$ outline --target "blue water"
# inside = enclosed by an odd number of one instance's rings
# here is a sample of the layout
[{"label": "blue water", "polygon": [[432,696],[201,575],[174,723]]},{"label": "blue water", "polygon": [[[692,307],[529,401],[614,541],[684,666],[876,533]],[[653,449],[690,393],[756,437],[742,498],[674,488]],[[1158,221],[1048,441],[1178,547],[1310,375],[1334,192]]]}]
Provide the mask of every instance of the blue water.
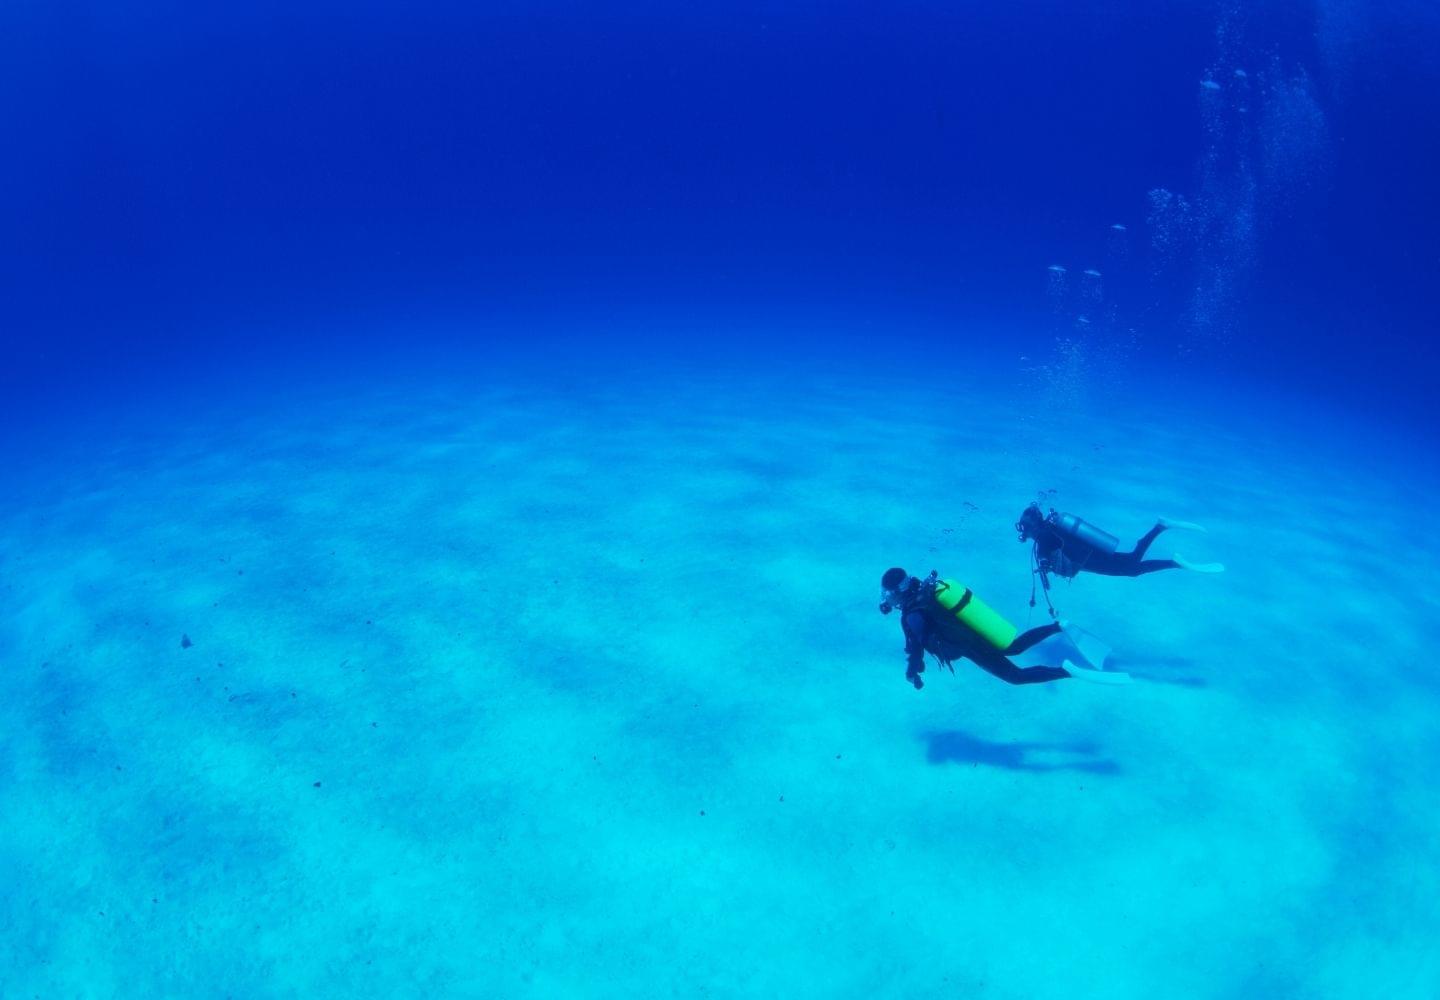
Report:
[{"label": "blue water", "polygon": [[[1440,543],[1424,527],[1440,478],[1436,429],[1440,14],[1414,4],[967,5],[249,5],[221,12],[172,3],[54,5],[22,1],[6,7],[0,57],[0,469],[0,997],[558,996],[1433,997],[1440,994],[1437,681]],[[1132,542],[1164,515],[1205,526],[1161,535],[1153,550],[1226,569],[1056,583],[1056,609],[1114,649],[1104,668],[1134,683],[1009,686],[964,662],[907,684],[900,623],[876,614],[879,575],[894,564],[961,580],[1020,629],[1048,621],[1011,523],[1037,497]]]}]

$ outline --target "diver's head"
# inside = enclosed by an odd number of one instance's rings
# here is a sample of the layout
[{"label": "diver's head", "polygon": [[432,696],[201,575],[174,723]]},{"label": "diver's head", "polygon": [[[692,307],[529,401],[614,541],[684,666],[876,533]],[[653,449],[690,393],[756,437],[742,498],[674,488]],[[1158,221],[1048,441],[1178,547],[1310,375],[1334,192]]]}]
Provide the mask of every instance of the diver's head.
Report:
[{"label": "diver's head", "polygon": [[1036,536],[1044,522],[1044,517],[1040,510],[1039,504],[1032,502],[1022,513],[1014,526],[1019,536],[1019,541],[1024,542]]},{"label": "diver's head", "polygon": [[908,603],[914,600],[919,594],[918,581],[902,568],[895,567],[886,571],[882,576],[881,583],[882,591],[879,609],[882,614],[889,614],[892,609],[899,608],[904,610]]}]

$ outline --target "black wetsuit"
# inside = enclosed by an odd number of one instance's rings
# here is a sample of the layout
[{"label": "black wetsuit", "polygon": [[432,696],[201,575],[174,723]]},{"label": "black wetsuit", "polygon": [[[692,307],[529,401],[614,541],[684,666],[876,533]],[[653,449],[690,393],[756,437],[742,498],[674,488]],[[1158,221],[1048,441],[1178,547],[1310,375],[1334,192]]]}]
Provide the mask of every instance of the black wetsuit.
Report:
[{"label": "black wetsuit", "polygon": [[1071,676],[1064,668],[1048,666],[1018,667],[1007,656],[1021,653],[1037,643],[1059,632],[1060,626],[1054,623],[1032,629],[1020,635],[1003,651],[997,649],[929,600],[921,600],[907,608],[900,618],[906,640],[907,676],[914,683],[924,668],[924,655],[927,651],[948,666],[955,659],[968,658],[989,673],[1011,684],[1039,683],[1062,679]]},{"label": "black wetsuit", "polygon": [[1050,522],[1043,522],[1034,536],[1035,555],[1041,570],[1066,578],[1072,578],[1082,571],[1111,576],[1132,577],[1161,570],[1179,568],[1179,564],[1170,559],[1158,560],[1144,560],[1143,556],[1157,536],[1165,529],[1158,524],[1143,536],[1130,552],[1105,552],[1076,539],[1064,537]]}]

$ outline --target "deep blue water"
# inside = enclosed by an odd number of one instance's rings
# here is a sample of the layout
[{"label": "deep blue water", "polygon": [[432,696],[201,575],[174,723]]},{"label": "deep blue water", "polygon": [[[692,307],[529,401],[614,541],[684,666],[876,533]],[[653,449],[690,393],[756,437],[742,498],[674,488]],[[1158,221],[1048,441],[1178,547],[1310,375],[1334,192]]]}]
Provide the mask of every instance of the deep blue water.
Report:
[{"label": "deep blue water", "polygon": [[[73,378],[97,355],[212,353],[243,366],[232,339],[320,340],[320,329],[346,327],[348,342],[401,340],[413,351],[438,328],[503,322],[533,330],[590,325],[598,338],[634,339],[667,320],[787,325],[794,352],[858,329],[871,342],[860,350],[921,350],[936,340],[1025,341],[1041,351],[1055,331],[1044,292],[1048,265],[1101,269],[1114,325],[1137,329],[1141,352],[1166,363],[1193,340],[1187,363],[1257,370],[1288,382],[1392,404],[1397,392],[1413,402],[1434,374],[1436,169],[1437,16],[1425,6],[1327,3],[1018,5],[975,10],[940,4],[721,5],[431,4],[412,12],[381,5],[257,4],[215,13],[183,4],[13,4],[7,9],[1,110],[12,148],[3,163],[7,345],[23,367],[38,348],[64,355]],[[1189,221],[1154,219],[1154,190],[1186,199]],[[1123,260],[1109,244],[1113,224],[1127,226]]]}]

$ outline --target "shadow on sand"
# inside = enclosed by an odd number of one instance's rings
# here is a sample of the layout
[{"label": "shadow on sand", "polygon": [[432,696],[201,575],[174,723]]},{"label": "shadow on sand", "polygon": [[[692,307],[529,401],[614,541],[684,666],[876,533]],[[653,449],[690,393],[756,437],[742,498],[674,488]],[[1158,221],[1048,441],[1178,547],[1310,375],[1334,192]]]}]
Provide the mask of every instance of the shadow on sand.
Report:
[{"label": "shadow on sand", "polygon": [[1173,671],[1192,669],[1196,666],[1193,658],[1186,656],[1111,656],[1107,662],[1110,667],[1127,672],[1138,680],[1192,688],[1207,688],[1209,681],[1205,678],[1193,673],[1180,674]]},{"label": "shadow on sand", "polygon": [[1095,744],[1087,742],[1019,741],[993,742],[956,730],[922,734],[927,746],[926,759],[932,764],[970,764],[1036,772],[1071,770],[1097,774],[1117,774],[1121,771],[1116,761],[1097,758],[1098,749]]}]

